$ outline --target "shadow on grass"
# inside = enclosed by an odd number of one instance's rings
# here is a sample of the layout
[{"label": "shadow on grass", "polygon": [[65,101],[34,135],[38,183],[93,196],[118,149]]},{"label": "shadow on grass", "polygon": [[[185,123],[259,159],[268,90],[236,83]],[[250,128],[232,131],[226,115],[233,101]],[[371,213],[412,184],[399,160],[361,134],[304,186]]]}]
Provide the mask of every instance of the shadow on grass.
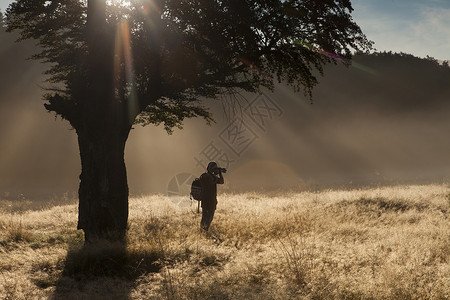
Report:
[{"label": "shadow on grass", "polygon": [[159,271],[161,267],[160,259],[162,254],[152,250],[133,251],[127,250],[126,243],[113,243],[104,241],[93,244],[86,245],[74,244],[70,246],[65,260],[63,270],[57,282],[55,291],[51,299],[128,299],[131,292],[135,286],[137,278],[142,275]]}]

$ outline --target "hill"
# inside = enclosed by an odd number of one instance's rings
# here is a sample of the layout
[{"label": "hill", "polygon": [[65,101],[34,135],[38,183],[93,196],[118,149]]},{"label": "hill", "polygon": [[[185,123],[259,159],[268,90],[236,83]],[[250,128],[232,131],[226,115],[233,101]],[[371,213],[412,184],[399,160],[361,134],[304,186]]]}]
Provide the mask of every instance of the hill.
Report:
[{"label": "hill", "polygon": [[450,128],[450,122],[448,121],[450,89],[447,83],[450,78],[450,68],[431,59],[423,59],[404,54],[388,53],[358,54],[349,68],[340,65],[327,67],[324,75],[314,92],[314,104],[308,105],[300,98],[295,98],[284,89],[272,98],[279,99],[284,111],[281,121],[273,125],[273,136],[267,139],[274,145],[282,145],[273,150],[268,157],[273,156],[295,170],[304,181],[311,179],[316,182],[346,184],[351,183],[427,182],[446,177],[450,170],[450,162],[446,154],[450,149],[450,143],[445,137]]},{"label": "hill", "polygon": [[220,194],[219,206],[209,234],[199,232],[200,217],[195,213],[195,207],[177,207],[175,199],[159,196],[131,198],[128,245],[82,246],[81,232],[75,230],[77,209],[75,203],[31,211],[25,202],[20,207],[12,203],[0,202],[0,299],[27,299],[38,298],[61,299],[362,299],[448,299],[450,295],[450,188],[445,185],[397,186],[382,188],[277,194]]}]

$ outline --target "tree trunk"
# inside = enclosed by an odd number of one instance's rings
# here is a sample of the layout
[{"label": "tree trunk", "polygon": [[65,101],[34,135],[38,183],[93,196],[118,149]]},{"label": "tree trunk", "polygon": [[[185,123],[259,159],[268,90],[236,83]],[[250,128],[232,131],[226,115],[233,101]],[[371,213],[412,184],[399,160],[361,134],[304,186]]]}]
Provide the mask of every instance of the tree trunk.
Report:
[{"label": "tree trunk", "polygon": [[111,128],[102,133],[97,130],[96,134],[92,134],[92,129],[88,131],[83,131],[77,130],[81,161],[82,171],[80,176],[79,197],[79,208],[78,229],[83,229],[85,234],[85,241],[88,242],[99,239],[122,240],[125,236],[127,226],[128,212],[128,190],[127,177],[124,156],[124,151],[125,145],[130,129],[116,131]]},{"label": "tree trunk", "polygon": [[77,130],[82,170],[80,177],[78,229],[84,229],[86,243],[98,239],[122,240],[125,236],[128,216],[128,190],[126,170],[124,159],[124,149],[131,127],[125,110],[125,106],[114,98],[113,72],[114,50],[114,34],[108,26],[106,20],[106,0],[88,0],[87,41],[89,51],[88,64],[88,90],[87,97],[80,104],[79,120],[73,125]]}]

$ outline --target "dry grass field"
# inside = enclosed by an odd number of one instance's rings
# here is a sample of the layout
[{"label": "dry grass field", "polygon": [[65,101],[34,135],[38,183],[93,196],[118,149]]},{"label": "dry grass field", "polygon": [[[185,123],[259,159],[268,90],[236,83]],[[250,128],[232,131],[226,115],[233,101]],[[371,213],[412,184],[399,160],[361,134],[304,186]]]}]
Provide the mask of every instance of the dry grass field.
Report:
[{"label": "dry grass field", "polygon": [[196,205],[181,207],[165,196],[149,196],[130,199],[130,213],[127,245],[107,244],[84,248],[82,233],[76,230],[77,208],[76,201],[61,200],[65,205],[55,205],[28,210],[29,203],[0,201],[0,299],[450,299],[450,188],[445,185],[427,185],[423,186],[401,186],[354,190],[330,190],[318,192],[282,193],[267,195],[255,193],[219,195],[219,206],[208,235],[199,231],[200,218],[196,213]]}]

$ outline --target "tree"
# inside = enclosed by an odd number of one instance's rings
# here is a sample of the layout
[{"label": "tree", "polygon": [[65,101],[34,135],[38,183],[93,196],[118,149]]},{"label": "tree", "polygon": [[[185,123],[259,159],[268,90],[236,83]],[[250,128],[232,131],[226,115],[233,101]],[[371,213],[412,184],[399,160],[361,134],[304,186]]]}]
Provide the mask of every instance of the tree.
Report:
[{"label": "tree", "polygon": [[349,0],[296,1],[292,0],[135,0],[119,3],[96,0],[84,0],[18,0],[9,6],[6,13],[6,23],[9,31],[18,30],[22,39],[37,39],[41,51],[32,57],[50,64],[47,74],[50,87],[44,97],[46,109],[68,120],[77,133],[82,167],[79,190],[79,213],[78,228],[84,230],[86,240],[98,237],[120,238],[125,235],[128,213],[128,190],[124,154],[125,144],[133,124],[162,124],[169,133],[175,128],[181,128],[185,118],[202,117],[209,123],[214,119],[200,99],[217,99],[221,95],[235,91],[258,92],[261,87],[272,89],[276,81],[285,81],[297,91],[302,90],[310,97],[313,86],[318,83],[313,70],[322,71],[325,64],[351,58],[352,52],[370,50],[371,44],[351,17],[352,7]]}]

